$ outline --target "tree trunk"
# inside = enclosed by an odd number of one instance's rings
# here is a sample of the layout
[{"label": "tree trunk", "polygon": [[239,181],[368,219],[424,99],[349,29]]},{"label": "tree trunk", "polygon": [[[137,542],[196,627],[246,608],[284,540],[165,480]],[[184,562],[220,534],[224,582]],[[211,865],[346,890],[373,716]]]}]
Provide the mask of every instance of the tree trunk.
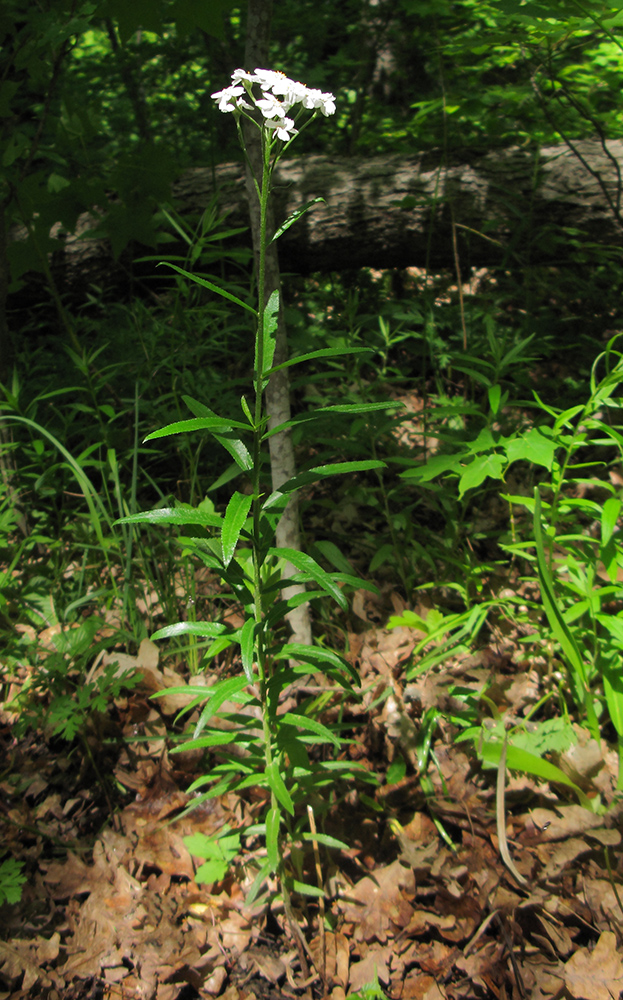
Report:
[{"label": "tree trunk", "polygon": [[[280,238],[277,249],[289,272],[306,274],[315,271],[418,266],[438,270],[454,267],[452,216],[455,220],[461,267],[564,262],[564,227],[579,229],[585,243],[623,247],[623,231],[619,219],[621,187],[617,168],[623,171],[623,141],[611,141],[604,150],[599,141],[576,142],[574,151],[563,145],[532,151],[516,147],[473,158],[472,162],[441,167],[432,152],[419,157],[386,156],[363,159],[317,156],[285,160],[278,166],[274,206],[276,224],[313,197],[323,196],[326,204],[318,204]],[[59,287],[81,302],[91,281],[117,297],[127,296],[140,274],[161,275],[154,265],[132,265],[130,255],[114,263],[106,241],[77,238],[93,224],[87,216],[81,217],[76,234],[68,236],[52,264]],[[224,163],[215,171],[221,209],[228,211],[227,227],[248,225],[248,205],[243,166]],[[201,212],[214,192],[214,178],[211,169],[195,168],[183,173],[173,190],[182,214]],[[544,229],[560,234],[559,239],[541,239]],[[162,254],[186,251],[168,243]],[[29,300],[33,301],[34,287],[29,284]]]}]

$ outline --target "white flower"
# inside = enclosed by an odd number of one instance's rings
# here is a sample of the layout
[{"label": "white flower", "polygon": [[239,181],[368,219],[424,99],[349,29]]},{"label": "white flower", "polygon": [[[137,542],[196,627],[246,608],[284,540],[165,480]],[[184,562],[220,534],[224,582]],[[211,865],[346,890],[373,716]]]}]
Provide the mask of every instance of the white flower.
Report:
[{"label": "white flower", "polygon": [[239,99],[245,92],[244,87],[240,86],[231,86],[211,95],[211,98],[218,101],[218,107],[221,112],[230,112],[234,110],[236,106],[240,106]]},{"label": "white flower", "polygon": [[291,119],[286,117],[281,120],[274,121],[272,120],[266,122],[265,126],[274,129],[277,137],[283,141],[287,141],[293,136],[299,133],[294,127],[294,121]]},{"label": "white flower", "polygon": [[334,96],[330,93],[324,93],[317,89],[306,89],[306,94],[303,99],[303,107],[310,109],[320,109],[323,115],[327,116],[334,113],[336,109]]},{"label": "white flower", "polygon": [[261,88],[265,91],[273,89],[276,83],[277,83],[281,80],[286,80],[285,74],[278,71],[274,71],[256,68],[254,74],[254,81],[260,84]]},{"label": "white flower", "polygon": [[255,75],[247,73],[247,72],[241,69],[236,69],[232,74],[232,82],[237,83],[240,81],[245,80],[252,83],[258,82]]},{"label": "white flower", "polygon": [[302,84],[284,77],[275,81],[272,87],[273,94],[280,96],[285,109],[288,110],[294,105],[303,101],[307,92],[307,88]]},{"label": "white flower", "polygon": [[[264,118],[268,120],[265,124],[277,130],[277,135],[282,138],[296,133],[285,114],[298,103],[307,110],[320,110],[325,117],[334,113],[336,109],[334,96],[292,80],[281,72],[256,68],[253,74],[241,69],[236,69],[232,75],[232,85],[212,95],[213,99],[217,100],[220,111],[229,112],[239,109],[252,110],[253,106],[244,97],[249,98],[261,112]],[[252,94],[250,85],[259,84],[263,96],[258,99]]]},{"label": "white flower", "polygon": [[272,119],[276,118],[281,119],[285,119],[285,108],[279,100],[271,94],[265,92],[265,97],[256,101],[256,105],[260,110],[265,118]]}]

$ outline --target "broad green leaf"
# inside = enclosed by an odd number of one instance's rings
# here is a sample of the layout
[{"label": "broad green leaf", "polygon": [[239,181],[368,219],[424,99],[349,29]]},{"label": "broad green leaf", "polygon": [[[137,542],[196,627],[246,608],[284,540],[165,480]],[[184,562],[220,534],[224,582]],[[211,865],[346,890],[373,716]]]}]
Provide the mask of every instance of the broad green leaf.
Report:
[{"label": "broad green leaf", "polygon": [[229,866],[229,862],[221,859],[212,859],[199,866],[195,875],[195,881],[199,884],[211,884],[219,881],[224,878],[227,873]]},{"label": "broad green leaf", "polygon": [[279,833],[281,818],[281,811],[277,808],[273,808],[268,811],[266,818],[266,846],[272,872],[275,873],[279,870],[280,864]]},{"label": "broad green leaf", "polygon": [[160,508],[150,511],[141,512],[118,519],[115,523],[141,523],[187,525],[201,525],[205,527],[219,527],[223,520],[221,515],[202,510],[187,504],[181,504],[176,508]]},{"label": "broad green leaf", "polygon": [[237,543],[247,518],[253,499],[253,495],[242,494],[236,491],[232,496],[229,502],[223,519],[221,533],[221,540],[223,551],[223,561],[225,566],[229,565],[234,554]]},{"label": "broad green leaf", "polygon": [[248,311],[257,317],[257,311],[251,306],[230,293],[209,281],[199,276],[181,268],[171,262],[162,261],[159,266],[168,266],[183,276],[198,284],[231,301]]},{"label": "broad green leaf", "polygon": [[285,784],[279,769],[279,764],[278,760],[273,760],[270,766],[265,769],[265,775],[268,786],[274,794],[280,804],[285,808],[288,813],[294,816],[294,805]]},{"label": "broad green leaf", "polygon": [[269,496],[263,505],[263,509],[267,509],[273,506],[282,496],[287,495],[304,486],[330,476],[370,470],[386,467],[384,462],[373,460],[356,461],[330,464],[324,466],[316,467],[301,473],[287,481]]},{"label": "broad green leaf", "polygon": [[556,444],[549,435],[549,428],[542,428],[533,427],[524,434],[511,440],[506,447],[507,458],[509,463],[520,460],[524,460],[537,465],[541,465],[551,472],[556,452]]},{"label": "broad green leaf", "polygon": [[307,731],[311,732],[320,737],[323,742],[330,742],[339,747],[341,741],[325,726],[315,719],[289,712],[281,716],[280,720],[285,723]]},{"label": "broad green leaf", "polygon": [[305,553],[289,548],[271,548],[270,553],[291,563],[295,568],[311,577],[325,592],[333,597],[343,610],[348,610],[348,603],[343,593],[333,581],[328,573],[313,559]]},{"label": "broad green leaf", "polygon": [[490,454],[477,457],[464,468],[459,480],[459,497],[462,498],[465,492],[482,484],[486,478],[503,479],[502,469],[506,464],[504,457],[498,454]]},{"label": "broad green leaf", "polygon": [[159,429],[149,434],[144,440],[144,442],[180,433],[185,433],[200,430],[219,431],[223,432],[231,430],[232,428],[248,430],[248,426],[240,422],[234,421],[218,417],[203,417],[201,418],[195,418],[179,421]]},{"label": "broad green leaf", "polygon": [[242,663],[245,675],[249,683],[253,683],[254,678],[253,673],[254,651],[255,647],[254,642],[255,621],[249,617],[240,631],[240,639]]},{"label": "broad green leaf", "polygon": [[274,242],[300,218],[315,204],[325,202],[324,198],[318,196],[306,203],[291,214],[277,230],[270,241],[268,245]]},{"label": "broad green leaf", "polygon": [[400,478],[408,479],[413,478],[423,482],[429,481],[438,476],[450,472],[460,474],[462,470],[461,460],[465,458],[465,452],[449,456],[442,455],[433,456],[424,463],[406,470],[400,474]]}]

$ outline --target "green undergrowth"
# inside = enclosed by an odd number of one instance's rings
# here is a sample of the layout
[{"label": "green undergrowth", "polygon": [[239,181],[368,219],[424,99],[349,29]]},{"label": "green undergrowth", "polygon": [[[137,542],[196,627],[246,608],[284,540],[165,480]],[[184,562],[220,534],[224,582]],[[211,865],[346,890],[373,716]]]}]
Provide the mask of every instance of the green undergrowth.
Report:
[{"label": "green undergrowth", "polygon": [[[294,438],[300,468],[373,459],[379,467],[303,487],[301,510],[306,549],[325,569],[397,591],[408,610],[378,622],[418,629],[423,636],[404,670],[406,683],[443,665],[449,658],[487,644],[501,619],[528,629],[520,645],[525,658],[549,650],[550,671],[560,678],[522,719],[507,719],[486,694],[457,687],[452,696],[463,708],[446,719],[486,767],[497,767],[506,732],[508,766],[554,782],[594,810],[604,806],[563,775],[554,761],[561,746],[574,741],[573,721],[617,747],[623,740],[623,688],[618,667],[623,639],[623,563],[619,538],[621,499],[616,473],[623,443],[619,406],[620,344],[615,336],[601,350],[593,338],[571,339],[565,348],[592,360],[585,369],[561,363],[560,340],[537,337],[524,314],[496,314],[493,292],[465,300],[463,317],[446,278],[393,295],[391,275],[362,275],[360,284],[316,278],[290,286],[287,311],[293,354],[315,349],[367,348],[370,353],[325,360],[325,369],[292,377],[295,417],[339,397],[342,404],[406,402],[404,412],[354,413],[337,423],[297,421]],[[83,350],[66,349],[61,359],[35,331],[4,390],[2,460],[7,488],[0,503],[2,653],[4,693],[26,665],[31,677],[15,704],[20,734],[31,728],[76,742],[123,689],[111,670],[96,682],[84,682],[97,650],[135,652],[141,640],[166,623],[177,620],[221,622],[236,595],[226,588],[208,595],[199,580],[202,561],[179,527],[166,534],[126,519],[140,509],[198,503],[210,517],[224,512],[229,489],[243,482],[228,458],[193,434],[144,443],[156,426],[186,417],[183,397],[190,394],[222,412],[232,412],[251,381],[245,321],[232,324],[220,307],[176,285],[160,308],[115,306],[104,324],[93,312],[76,323]],[[231,650],[190,633],[171,639],[163,654],[191,677],[231,656]],[[315,638],[325,649],[346,652],[346,633],[361,628],[351,610],[315,600]],[[422,771],[435,764],[431,751],[443,716],[437,709],[420,722]],[[206,862],[222,870],[235,848],[226,841],[207,850]],[[54,625],[60,632],[44,656],[36,634]],[[19,871],[4,868],[9,902],[19,890]],[[326,705],[322,698],[307,708],[320,721]],[[245,573],[243,548],[231,564]],[[426,616],[418,608],[423,596],[433,606]],[[112,620],[104,639],[97,630]],[[127,675],[126,691],[138,680]]]}]

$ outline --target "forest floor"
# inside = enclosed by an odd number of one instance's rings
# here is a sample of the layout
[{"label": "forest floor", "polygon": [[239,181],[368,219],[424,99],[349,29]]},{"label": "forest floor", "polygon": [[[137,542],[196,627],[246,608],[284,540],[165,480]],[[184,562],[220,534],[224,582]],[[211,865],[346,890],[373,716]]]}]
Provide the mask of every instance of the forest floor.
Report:
[{"label": "forest floor", "polygon": [[[538,662],[527,662],[515,634],[495,635],[476,654],[456,656],[405,685],[404,668],[419,637],[412,628],[383,628],[383,611],[363,592],[354,595],[362,630],[350,635],[351,656],[362,677],[363,700],[349,709],[354,741],[344,752],[380,776],[374,807],[353,788],[336,798],[326,817],[325,831],[350,845],[323,858],[327,932],[321,940],[316,901],[295,900],[296,917],[309,949],[304,970],[283,912],[244,902],[261,842],[249,838],[245,851],[222,880],[210,886],[194,882],[200,860],[190,856],[184,837],[255,822],[266,803],[263,789],[213,800],[181,817],[199,763],[197,753],[168,754],[167,727],[180,707],[179,695],[150,700],[149,695],[184,680],[182,674],[159,664],[157,647],[147,639],[124,667],[137,666],[144,677],[139,687],[116,701],[86,734],[90,750],[34,734],[17,741],[11,734],[12,714],[0,705],[0,828],[3,847],[26,865],[28,880],[20,903],[0,908],[0,1000],[191,1000],[196,997],[253,1000],[276,997],[342,1000],[376,979],[391,1000],[457,1000],[475,997],[610,1000],[623,991],[621,810],[615,796],[617,757],[605,744],[599,746],[577,727],[579,742],[558,761],[591,798],[601,798],[601,814],[582,808],[564,790],[509,771],[501,788],[497,769],[482,769],[445,718],[453,711],[446,691],[451,683],[487,693],[507,719],[518,719],[542,694],[544,672]],[[411,737],[429,708],[441,709],[424,782]],[[499,814],[518,881],[501,860]],[[392,785],[383,779],[391,762],[403,758],[404,778]],[[307,882],[316,878],[309,858]]]}]

